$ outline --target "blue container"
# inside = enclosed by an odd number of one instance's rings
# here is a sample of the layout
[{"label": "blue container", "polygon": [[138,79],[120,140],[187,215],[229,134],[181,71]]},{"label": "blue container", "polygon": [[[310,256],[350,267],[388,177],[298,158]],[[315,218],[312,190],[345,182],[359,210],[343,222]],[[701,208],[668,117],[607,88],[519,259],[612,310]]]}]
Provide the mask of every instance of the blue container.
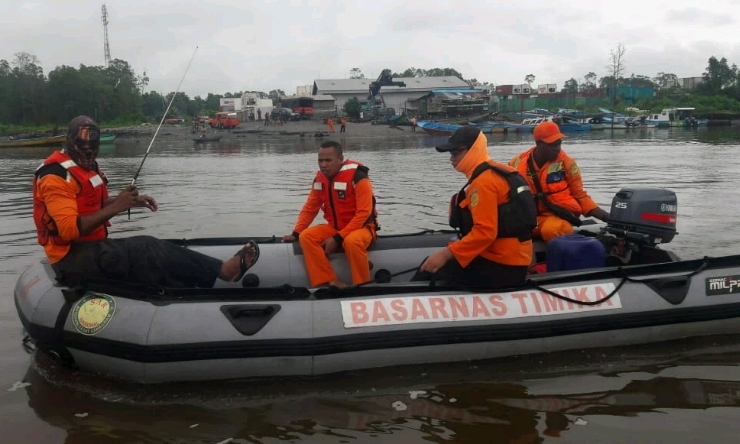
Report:
[{"label": "blue container", "polygon": [[549,241],[546,248],[547,266],[547,272],[586,269],[591,268],[604,267],[606,259],[606,251],[604,246],[598,239],[577,234],[569,234],[556,237]]}]

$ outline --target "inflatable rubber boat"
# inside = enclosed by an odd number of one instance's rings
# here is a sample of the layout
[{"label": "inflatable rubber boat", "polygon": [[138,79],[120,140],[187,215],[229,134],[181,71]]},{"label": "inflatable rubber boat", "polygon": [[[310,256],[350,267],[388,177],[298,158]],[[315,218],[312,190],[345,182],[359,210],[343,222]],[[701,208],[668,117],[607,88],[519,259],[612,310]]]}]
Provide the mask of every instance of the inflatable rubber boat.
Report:
[{"label": "inflatable rubber boat", "polygon": [[[88,282],[78,289],[59,286],[46,259],[32,265],[19,278],[14,293],[17,310],[29,338],[36,348],[76,367],[129,380],[155,382],[291,375],[314,375],[385,366],[488,359],[514,355],[664,341],[683,337],[740,332],[740,256],[683,260],[661,247],[676,235],[677,200],[674,192],[663,189],[624,188],[613,198],[609,224],[584,220],[575,234],[554,239],[546,245],[535,242],[534,272],[522,286],[495,291],[480,291],[452,286],[443,282],[411,282],[411,276],[426,256],[455,239],[455,232],[437,231],[381,236],[369,251],[373,281],[344,289],[309,287],[299,243],[283,243],[276,237],[257,238],[261,253],[258,261],[239,283],[220,283],[213,289],[158,288],[117,282]],[[172,241],[226,260],[247,238],[213,238]],[[344,257],[340,252],[330,259],[340,278],[350,281]]]}]

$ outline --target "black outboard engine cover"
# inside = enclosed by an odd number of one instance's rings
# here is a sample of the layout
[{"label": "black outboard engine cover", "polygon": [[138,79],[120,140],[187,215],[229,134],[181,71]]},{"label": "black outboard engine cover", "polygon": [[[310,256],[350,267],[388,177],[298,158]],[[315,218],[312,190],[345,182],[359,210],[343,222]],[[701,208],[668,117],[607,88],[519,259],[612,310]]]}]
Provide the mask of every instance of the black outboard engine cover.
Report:
[{"label": "black outboard engine cover", "polygon": [[677,233],[676,229],[677,211],[677,198],[675,192],[667,189],[657,188],[637,188],[627,187],[621,189],[613,199],[606,231],[615,235],[625,237],[630,240],[654,244],[663,243],[669,243]]}]

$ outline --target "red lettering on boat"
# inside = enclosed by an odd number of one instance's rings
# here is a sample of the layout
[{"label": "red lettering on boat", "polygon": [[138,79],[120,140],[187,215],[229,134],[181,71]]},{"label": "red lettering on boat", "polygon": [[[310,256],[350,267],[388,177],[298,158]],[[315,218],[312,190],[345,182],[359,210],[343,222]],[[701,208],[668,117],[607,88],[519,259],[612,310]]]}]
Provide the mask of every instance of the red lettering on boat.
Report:
[{"label": "red lettering on boat", "polygon": [[489,317],[491,316],[489,311],[485,305],[482,299],[478,296],[473,296],[473,308],[472,317],[475,318],[482,314],[485,317]]},{"label": "red lettering on boat", "polygon": [[354,324],[362,324],[368,322],[369,317],[367,311],[367,305],[363,302],[351,302],[350,306],[352,314],[352,320]]},{"label": "red lettering on boat", "polygon": [[383,304],[383,300],[376,300],[374,304],[373,314],[372,321],[373,323],[377,323],[381,318],[385,322],[390,322],[390,318]]},{"label": "red lettering on boat", "polygon": [[525,293],[512,293],[511,296],[519,301],[520,306],[522,314],[527,314],[528,312],[526,305],[526,300],[527,294]]},{"label": "red lettering on boat", "polygon": [[499,295],[493,295],[489,297],[489,303],[493,306],[492,311],[493,315],[501,317],[506,316],[508,309],[507,305],[504,303],[503,298]]},{"label": "red lettering on boat", "polygon": [[[604,288],[600,285],[599,285],[595,287],[595,294],[596,300],[601,300],[609,295]],[[614,306],[614,305],[611,299],[610,299],[605,302],[608,306]],[[599,304],[596,306],[600,306],[603,304]]]},{"label": "red lettering on boat", "polygon": [[448,301],[451,309],[452,318],[457,318],[461,317],[465,318],[469,317],[469,312],[465,297],[453,298],[455,297],[448,297]]},{"label": "red lettering on boat", "polygon": [[449,319],[449,315],[445,310],[445,303],[444,299],[438,297],[434,297],[429,299],[431,310],[431,314],[432,318],[437,319],[443,318],[445,319]]},{"label": "red lettering on boat", "polygon": [[538,301],[537,294],[530,291],[529,295],[534,305],[536,313],[541,313],[542,311],[539,300]]},{"label": "red lettering on boat", "polygon": [[[573,298],[579,301],[586,302],[590,302],[592,301],[588,298],[587,293],[588,288],[584,287],[579,287],[581,288],[574,288],[571,290],[573,293]],[[582,304],[578,304],[579,308],[582,309],[587,307],[589,307]]]},{"label": "red lettering on boat", "polygon": [[404,305],[404,301],[400,299],[395,299],[390,302],[391,307],[394,311],[393,315],[392,315],[395,320],[401,322],[406,320],[408,316],[408,312]]},{"label": "red lettering on boat", "polygon": [[546,312],[555,312],[564,311],[564,305],[562,300],[556,297],[543,292],[540,292],[539,294],[544,307]]},{"label": "red lettering on boat", "polygon": [[429,319],[429,315],[426,310],[420,299],[414,299],[412,305],[412,311],[411,318],[415,320],[422,316],[425,319]]}]

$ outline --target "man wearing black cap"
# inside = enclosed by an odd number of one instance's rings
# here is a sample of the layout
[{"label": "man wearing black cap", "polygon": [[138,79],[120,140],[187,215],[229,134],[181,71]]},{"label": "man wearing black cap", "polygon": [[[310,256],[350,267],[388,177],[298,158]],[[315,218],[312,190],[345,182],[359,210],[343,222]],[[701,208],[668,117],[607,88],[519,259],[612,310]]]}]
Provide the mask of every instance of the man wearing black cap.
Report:
[{"label": "man wearing black cap", "polygon": [[79,116],[70,121],[64,150],[52,153],[36,171],[33,183],[33,217],[37,232],[38,241],[43,247],[59,282],[73,287],[87,279],[102,278],[172,287],[212,287],[217,278],[228,281],[238,281],[256,261],[260,251],[252,240],[233,257],[224,261],[148,236],[136,236],[119,239],[108,239],[108,228],[112,217],[133,207],[144,207],[156,212],[158,205],[152,197],[139,195],[135,185],[129,185],[114,198],[109,198],[106,178],[96,162],[100,143],[100,130],[96,122],[88,116]]},{"label": "man wearing black cap", "polygon": [[[460,230],[461,238],[426,258],[413,280],[426,280],[434,278],[470,287],[501,288],[523,283],[532,258],[531,231],[536,224],[533,198],[523,178],[511,167],[494,161],[488,155],[486,138],[479,128],[464,125],[450,137],[447,143],[436,148],[438,152],[449,152],[451,165],[468,178],[468,182],[451,202],[450,224]],[[510,183],[517,184],[512,189]]]}]

